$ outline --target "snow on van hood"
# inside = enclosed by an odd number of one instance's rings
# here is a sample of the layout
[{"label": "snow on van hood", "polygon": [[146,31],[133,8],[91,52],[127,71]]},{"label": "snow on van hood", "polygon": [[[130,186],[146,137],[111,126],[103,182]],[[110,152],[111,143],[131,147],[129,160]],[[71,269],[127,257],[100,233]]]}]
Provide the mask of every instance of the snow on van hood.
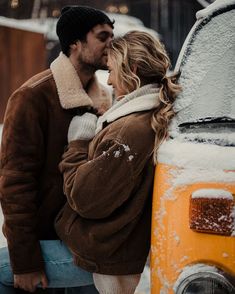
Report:
[{"label": "snow on van hood", "polygon": [[197,15],[198,19],[191,30],[186,39],[179,56],[175,69],[181,71],[181,75],[179,82],[182,86],[183,90],[177,99],[174,106],[177,114],[173,120],[170,129],[170,133],[176,130],[179,124],[187,122],[193,122],[210,117],[227,117],[235,119],[235,89],[234,85],[235,69],[235,0],[218,1],[218,0],[204,9],[199,11]]},{"label": "snow on van hood", "polygon": [[166,141],[160,146],[157,159],[159,163],[163,163],[176,166],[182,168],[196,168],[207,169],[212,168],[220,170],[231,170],[235,171],[235,147],[222,146],[211,144],[205,144],[192,142],[188,142],[182,141],[178,139],[171,139]]},{"label": "snow on van hood", "polygon": [[157,157],[158,163],[166,164],[173,167],[170,172],[172,176],[170,180],[170,189],[166,193],[166,197],[174,198],[172,193],[176,187],[199,182],[204,183],[214,182],[215,183],[235,183],[235,147],[228,147],[209,144],[205,144],[181,141],[177,138],[172,140],[165,141],[159,148]]}]

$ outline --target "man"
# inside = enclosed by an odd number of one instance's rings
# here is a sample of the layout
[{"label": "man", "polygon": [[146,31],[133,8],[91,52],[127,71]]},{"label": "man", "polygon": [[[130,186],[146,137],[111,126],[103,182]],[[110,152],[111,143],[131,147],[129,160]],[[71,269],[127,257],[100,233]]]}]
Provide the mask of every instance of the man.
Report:
[{"label": "man", "polygon": [[[113,23],[102,11],[84,6],[71,6],[63,9],[57,24],[57,34],[59,38],[62,51],[58,58],[54,60],[49,69],[33,77],[12,94],[9,100],[4,120],[0,161],[0,196],[4,217],[3,231],[8,241],[8,249],[0,250],[0,294],[16,293],[13,287],[30,292],[35,292],[37,286],[56,288],[78,287],[92,284],[91,274],[84,271],[74,265],[70,253],[61,241],[54,241],[58,238],[55,233],[53,223],[55,217],[66,201],[63,191],[63,180],[58,168],[64,148],[67,143],[67,130],[72,117],[77,113],[81,113],[89,108],[94,110],[101,114],[111,106],[111,98],[97,81],[94,74],[97,69],[106,69],[107,57],[107,49],[113,36]],[[87,291],[79,292],[81,287],[75,293],[92,293],[88,286]],[[8,255],[9,249],[10,263]]]}]

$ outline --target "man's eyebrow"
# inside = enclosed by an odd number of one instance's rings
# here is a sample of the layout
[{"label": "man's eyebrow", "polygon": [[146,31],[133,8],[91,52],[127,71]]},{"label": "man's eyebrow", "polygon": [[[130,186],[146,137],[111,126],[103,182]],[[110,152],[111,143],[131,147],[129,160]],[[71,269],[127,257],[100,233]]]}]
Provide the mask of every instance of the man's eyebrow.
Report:
[{"label": "man's eyebrow", "polygon": [[98,37],[100,35],[106,35],[107,37],[111,35],[112,38],[114,35],[114,34],[107,31],[101,31],[97,33]]}]

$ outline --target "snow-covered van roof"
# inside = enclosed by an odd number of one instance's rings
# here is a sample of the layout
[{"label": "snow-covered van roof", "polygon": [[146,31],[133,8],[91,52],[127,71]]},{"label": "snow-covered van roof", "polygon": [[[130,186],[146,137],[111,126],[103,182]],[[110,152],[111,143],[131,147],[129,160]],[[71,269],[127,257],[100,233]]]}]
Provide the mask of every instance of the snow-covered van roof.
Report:
[{"label": "snow-covered van roof", "polygon": [[175,69],[176,71],[181,70],[181,75],[179,81],[183,88],[182,92],[177,99],[175,105],[175,110],[177,114],[173,120],[170,129],[170,133],[175,137],[178,130],[178,126],[184,123],[201,121],[210,118],[222,118],[235,119],[235,89],[234,85],[235,75],[235,0],[217,0],[204,9],[197,12],[196,16],[197,20],[187,37],[178,58]]}]

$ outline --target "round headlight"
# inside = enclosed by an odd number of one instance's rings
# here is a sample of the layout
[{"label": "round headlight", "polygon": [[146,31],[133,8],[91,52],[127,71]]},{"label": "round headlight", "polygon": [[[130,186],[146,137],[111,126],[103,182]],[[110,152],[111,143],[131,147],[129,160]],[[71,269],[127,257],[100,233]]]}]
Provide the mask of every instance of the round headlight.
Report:
[{"label": "round headlight", "polygon": [[178,294],[234,294],[235,292],[235,287],[221,274],[220,273],[200,272],[201,273],[196,273],[189,276],[183,280],[181,282],[178,286],[175,293]]}]

